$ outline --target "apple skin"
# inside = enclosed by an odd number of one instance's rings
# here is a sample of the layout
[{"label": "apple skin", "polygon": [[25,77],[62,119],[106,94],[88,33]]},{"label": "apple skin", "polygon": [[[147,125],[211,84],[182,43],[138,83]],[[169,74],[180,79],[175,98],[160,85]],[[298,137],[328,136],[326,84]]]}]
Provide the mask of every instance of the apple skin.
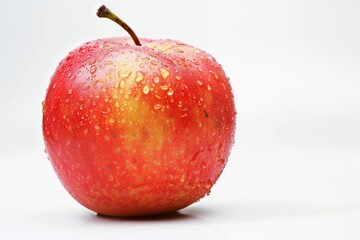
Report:
[{"label": "apple skin", "polygon": [[67,191],[83,206],[102,215],[122,217],[154,215],[174,212],[191,204],[208,194],[224,169],[233,143],[236,114],[231,86],[221,66],[208,54],[201,50],[177,41],[140,39],[143,46],[134,45],[130,37],[94,40],[74,50],[60,63],[51,79],[43,106],[43,132],[46,150],[57,175]]}]

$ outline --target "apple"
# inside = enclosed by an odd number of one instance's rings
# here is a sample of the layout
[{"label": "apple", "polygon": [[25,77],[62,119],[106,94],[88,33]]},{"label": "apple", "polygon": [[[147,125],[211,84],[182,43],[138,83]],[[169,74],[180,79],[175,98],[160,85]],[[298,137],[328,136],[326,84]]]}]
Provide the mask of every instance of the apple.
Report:
[{"label": "apple", "polygon": [[236,113],[232,91],[229,81],[222,68],[213,57],[201,50],[178,41],[162,40],[138,39],[129,26],[103,5],[98,11],[99,16],[111,19],[121,25],[132,37],[126,37],[102,39],[88,42],[72,51],[61,61],[51,79],[43,105],[43,132],[46,150],[52,165],[62,184],[72,197],[85,207],[102,215],[122,217],[154,215],[174,212],[191,204],[208,194],[224,169],[233,143]]}]

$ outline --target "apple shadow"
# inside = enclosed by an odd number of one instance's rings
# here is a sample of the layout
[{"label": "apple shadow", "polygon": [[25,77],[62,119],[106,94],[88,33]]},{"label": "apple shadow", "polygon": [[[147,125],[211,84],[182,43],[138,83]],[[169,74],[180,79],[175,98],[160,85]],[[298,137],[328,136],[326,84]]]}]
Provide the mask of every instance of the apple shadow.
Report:
[{"label": "apple shadow", "polygon": [[104,221],[108,221],[139,222],[169,222],[174,221],[172,222],[177,222],[182,221],[180,222],[195,220],[195,219],[199,219],[198,217],[192,214],[184,213],[183,213],[179,211],[171,213],[158,215],[148,216],[125,217],[115,217],[98,214],[95,213],[92,217],[96,220]]},{"label": "apple shadow", "polygon": [[153,216],[125,217],[117,217],[107,216],[95,213],[88,214],[86,218],[88,221],[102,223],[116,222],[131,223],[155,223],[168,222],[166,223],[177,222],[185,223],[192,222],[201,222],[205,223],[221,221],[222,222],[228,222],[232,223],[239,222],[246,222],[280,218],[294,217],[304,215],[322,213],[320,212],[330,211],[330,209],[322,209],[303,204],[295,204],[271,202],[256,202],[228,201],[230,202],[219,203],[215,205],[193,205],[173,213]]},{"label": "apple shadow", "polygon": [[[153,240],[156,235],[156,239],[194,239],[194,235],[196,235],[198,239],[231,239],[227,232],[224,231],[216,225],[202,218],[201,213],[199,211],[194,214],[190,211],[185,211],[185,209],[171,214],[142,217],[112,217],[100,215],[92,212],[86,215],[82,215],[81,220],[86,226],[90,226],[97,229],[108,229],[115,232],[121,231],[125,231],[129,239],[145,239],[146,236]],[[146,234],[142,233],[140,232],[146,232]],[[140,238],[135,238],[140,236]]]}]

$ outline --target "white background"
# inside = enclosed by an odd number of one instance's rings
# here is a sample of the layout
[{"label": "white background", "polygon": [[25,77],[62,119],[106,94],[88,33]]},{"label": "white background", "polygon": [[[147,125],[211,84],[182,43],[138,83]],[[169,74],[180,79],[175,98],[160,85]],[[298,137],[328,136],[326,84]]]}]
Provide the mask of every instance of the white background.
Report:
[{"label": "white background", "polygon": [[50,78],[60,60],[72,49],[87,41],[100,38],[126,35],[124,31],[110,21],[96,18],[95,11],[103,2],[93,0],[63,1],[31,1],[20,0],[1,2],[0,73],[0,239],[211,239],[354,239],[360,239],[360,125],[360,0],[302,0],[298,1],[278,0],[224,0],[220,1],[200,0],[167,1],[163,0],[139,1],[106,1],[107,6],[128,22],[141,37],[177,39],[208,51],[222,64],[233,86],[238,114],[237,121],[236,141],[226,169],[208,197],[170,217],[131,220],[100,218],[74,201],[62,187],[45,155],[41,127],[41,105]]}]

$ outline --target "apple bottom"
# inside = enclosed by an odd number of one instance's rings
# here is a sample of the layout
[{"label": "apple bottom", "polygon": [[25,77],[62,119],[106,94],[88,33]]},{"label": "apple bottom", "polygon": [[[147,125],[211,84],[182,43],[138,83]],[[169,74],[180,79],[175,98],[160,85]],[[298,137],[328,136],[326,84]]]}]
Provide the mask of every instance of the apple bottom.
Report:
[{"label": "apple bottom", "polygon": [[[104,143],[101,136],[93,136],[90,142],[88,138],[81,138],[80,133],[75,140],[58,143],[55,148],[48,148],[49,155],[53,156],[52,161],[55,169],[65,188],[77,201],[87,208],[101,215],[117,217],[143,216],[165,214],[175,212],[195,202],[209,193],[212,186],[217,180],[224,168],[228,153],[229,143],[220,137],[209,134],[200,134],[194,131],[185,134],[175,133],[164,138],[162,144],[155,141],[149,141],[150,135],[157,139],[155,128],[149,128],[146,134],[142,133],[142,138],[131,142],[132,148],[127,149],[124,141],[130,142],[130,135],[125,135],[122,141],[119,136],[113,135],[112,141]],[[183,138],[180,142],[178,138]]]},{"label": "apple bottom", "polygon": [[143,216],[167,214],[175,212],[190,205],[206,195],[209,194],[212,183],[185,184],[177,186],[173,186],[170,182],[164,183],[151,187],[146,186],[140,187],[128,187],[126,191],[119,191],[115,188],[108,188],[104,187],[100,188],[93,188],[90,194],[84,191],[75,193],[70,190],[70,194],[81,204],[87,208],[101,215],[117,217]]},{"label": "apple bottom", "polygon": [[181,195],[177,192],[166,194],[163,193],[168,189],[163,189],[156,193],[142,192],[141,196],[133,197],[124,197],[122,202],[116,203],[116,201],[105,201],[101,204],[98,202],[94,203],[94,206],[89,205],[89,203],[85,204],[79,202],[84,205],[84,206],[102,216],[119,217],[127,217],[150,216],[169,214],[171,214],[190,205],[195,201],[201,198],[208,192],[201,189],[196,193],[179,196]]},{"label": "apple bottom", "polygon": [[[199,163],[191,163],[189,169],[169,169],[160,171],[148,170],[144,169],[137,172],[128,172],[123,175],[109,174],[109,169],[101,169],[97,174],[87,175],[87,181],[82,177],[70,177],[65,178],[60,176],[65,187],[74,198],[81,204],[87,208],[101,215],[107,216],[120,217],[143,216],[166,214],[175,212],[190,205],[210,193],[210,189],[221,173],[224,166],[224,162],[219,162],[214,160],[205,167],[202,162],[198,168]],[[207,167],[211,168],[218,169],[214,175],[209,174]],[[120,178],[124,181],[116,180]]]}]

